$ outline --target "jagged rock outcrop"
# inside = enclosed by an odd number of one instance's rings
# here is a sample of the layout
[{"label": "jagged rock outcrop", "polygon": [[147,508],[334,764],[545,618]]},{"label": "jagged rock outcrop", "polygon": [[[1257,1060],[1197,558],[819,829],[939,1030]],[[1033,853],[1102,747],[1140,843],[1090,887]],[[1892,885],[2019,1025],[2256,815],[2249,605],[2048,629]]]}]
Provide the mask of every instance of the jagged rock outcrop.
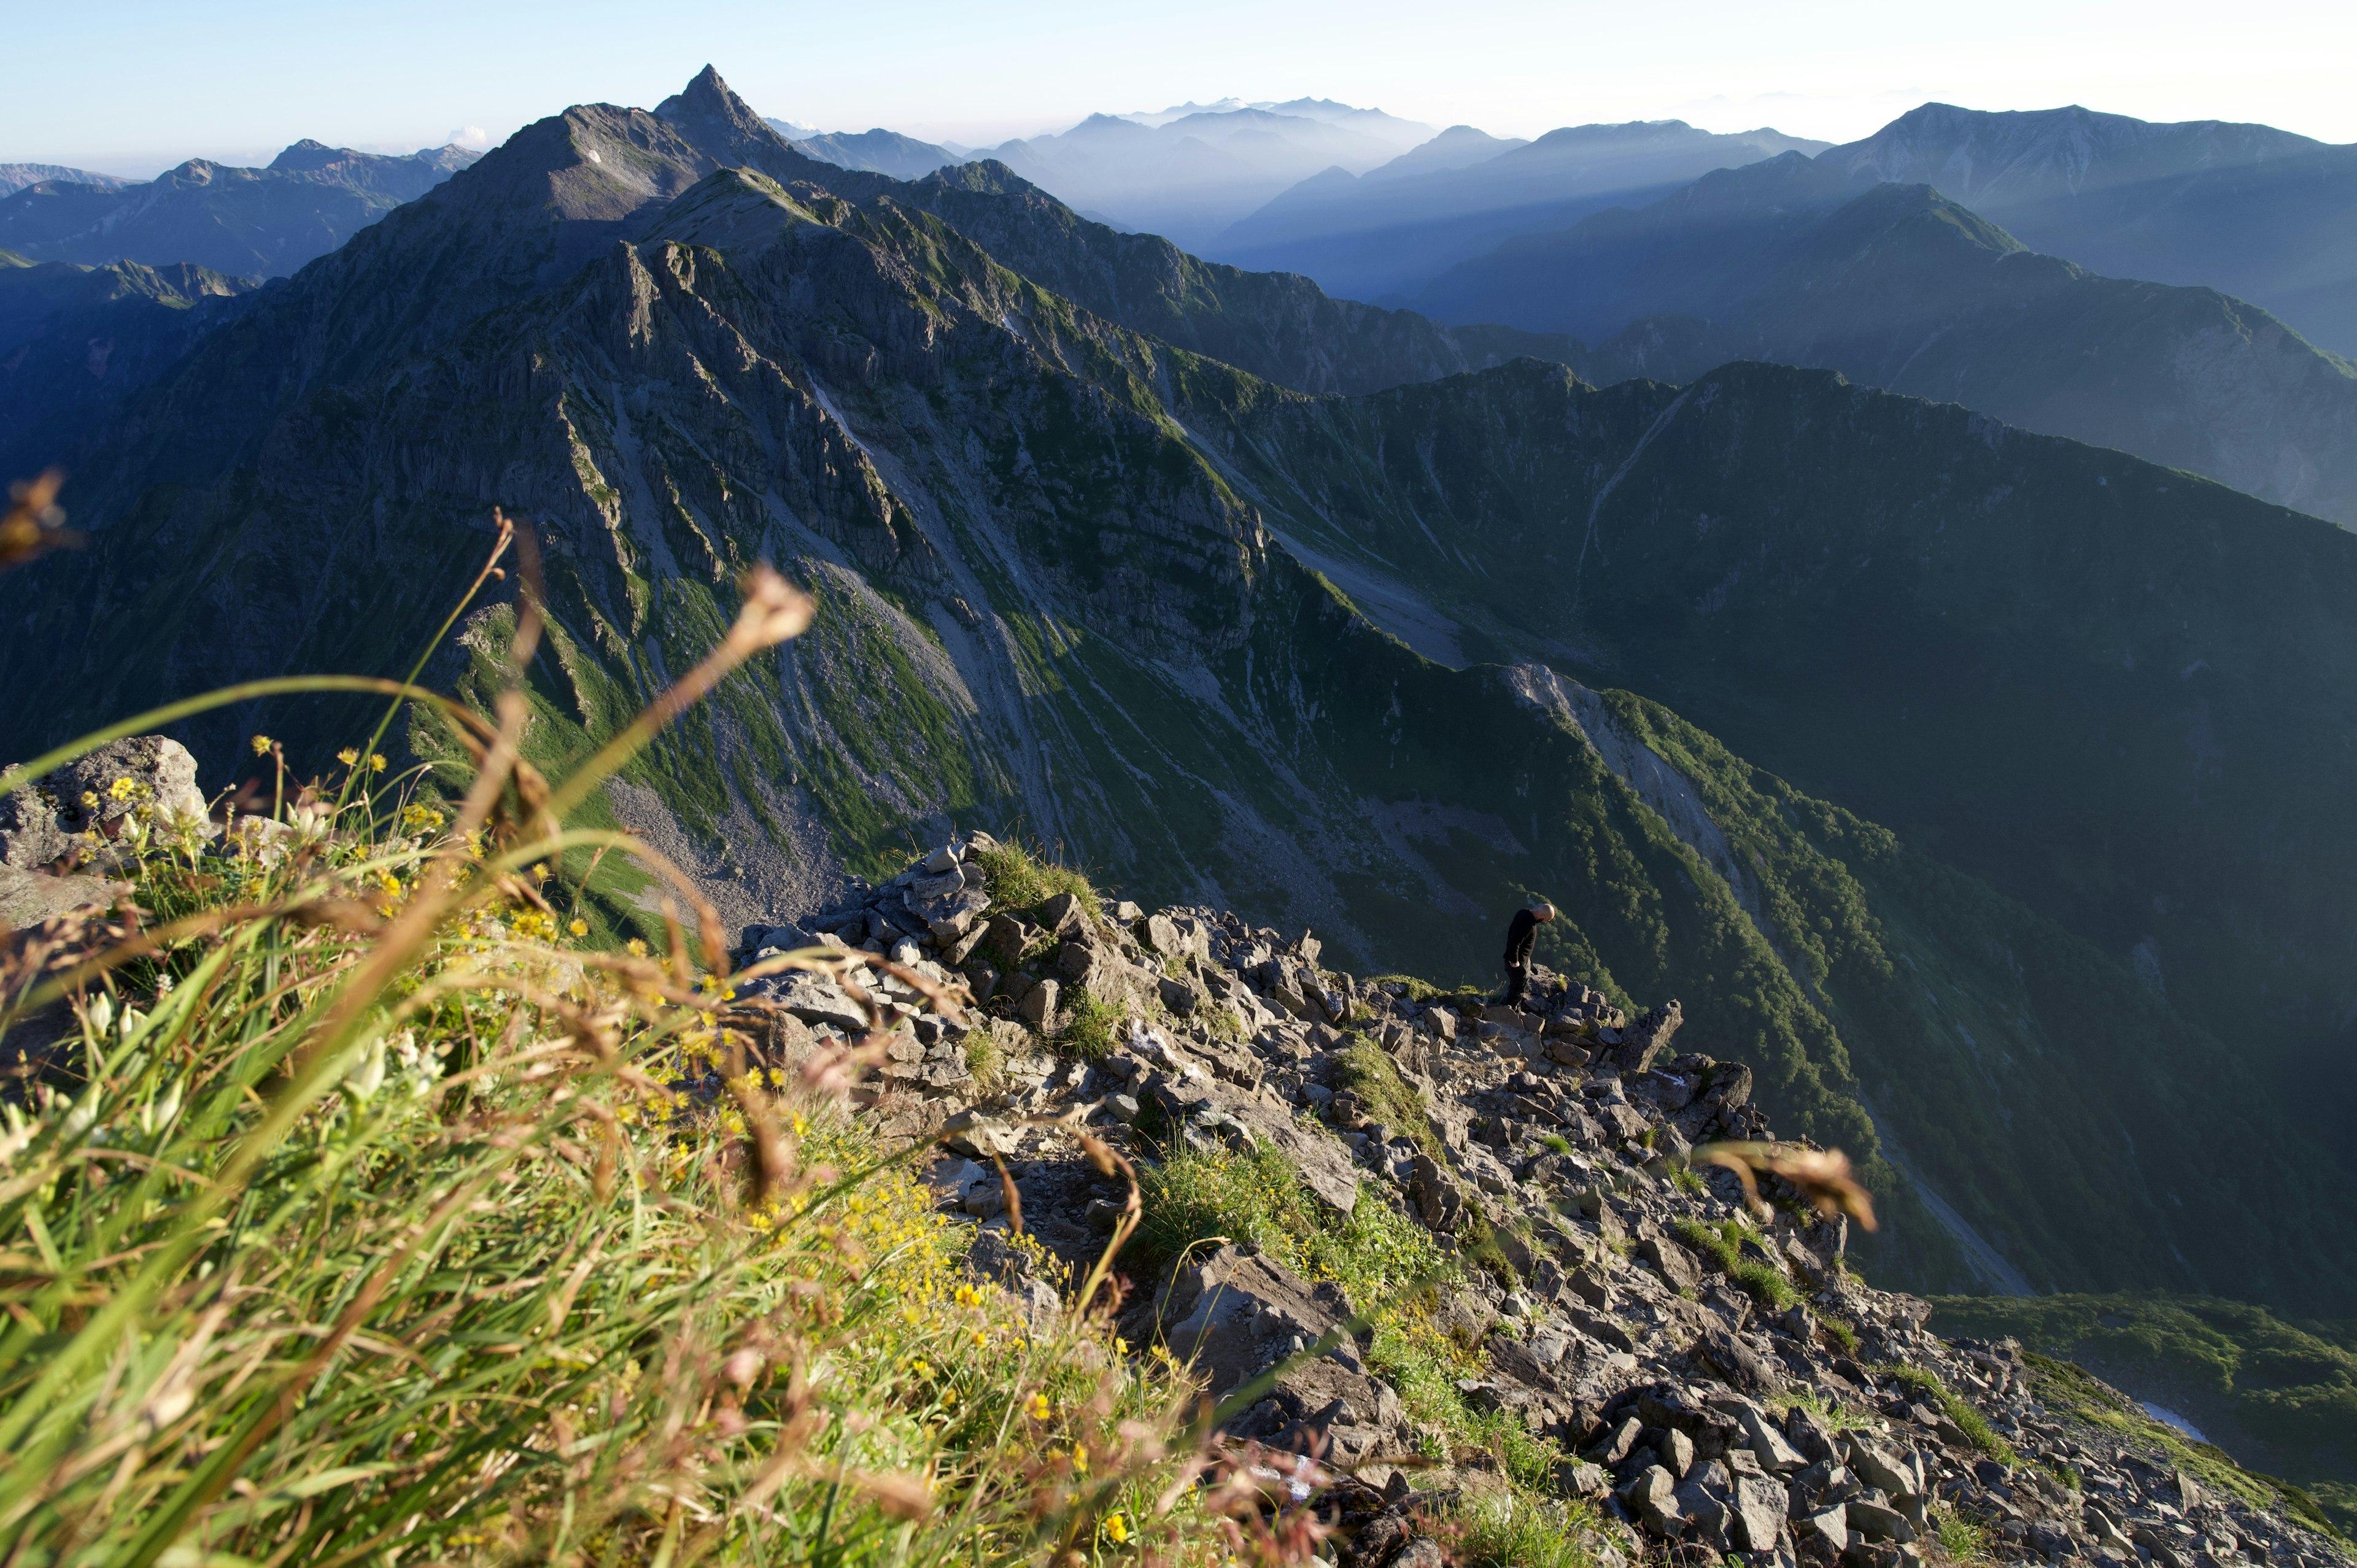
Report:
[{"label": "jagged rock outcrop", "polygon": [[[2091,1424],[2041,1396],[2040,1374],[2014,1342],[1943,1341],[1926,1331],[1926,1303],[1869,1287],[1846,1264],[1846,1222],[1819,1216],[1789,1184],[1763,1176],[1764,1212],[1751,1208],[1731,1173],[1685,1157],[1699,1143],[1770,1135],[1749,1066],[1674,1050],[1684,1011],[1674,1001],[1630,1017],[1589,987],[1540,972],[1523,1006],[1362,980],[1322,963],[1322,946],[1202,908],[1092,907],[1070,892],[1019,909],[992,903],[980,835],[953,841],[877,888],[856,883],[818,917],[747,932],[748,957],[795,944],[856,948],[970,986],[973,1007],[931,1008],[903,987],[890,994],[910,1034],[940,1044],[985,1031],[1002,1058],[992,1082],[908,1068],[899,1047],[859,1093],[886,1131],[950,1139],[931,1176],[944,1208],[970,1218],[993,1276],[1051,1308],[1059,1264],[1080,1279],[1114,1228],[1125,1188],[1080,1156],[1067,1130],[1079,1125],[1141,1161],[1178,1151],[1275,1149],[1332,1209],[1374,1202],[1412,1217],[1467,1263],[1460,1290],[1433,1309],[1483,1368],[1457,1386],[1471,1408],[1503,1413],[1561,1447],[1556,1489],[1593,1500],[1605,1520],[1597,1557],[1851,1567],[1953,1561],[1940,1531],[1971,1529],[2000,1563],[2349,1563],[2345,1546],[2253,1499],[2201,1483],[2133,1423]],[[1454,1493],[1447,1477],[1416,1492],[1397,1460],[1431,1452],[1340,1286],[1303,1279],[1265,1251],[1232,1242],[1178,1258],[1125,1306],[1121,1326],[1135,1345],[1166,1347],[1224,1407],[1223,1432],[1280,1479],[1342,1471],[1329,1515],[1344,1537],[1339,1560],[1372,1568],[1439,1562],[1432,1517]],[[1426,1125],[1393,1127],[1351,1085],[1345,1052],[1380,1049]],[[770,992],[797,1026],[835,1029],[823,1004],[788,987]],[[1053,1262],[1020,1262],[1001,1233],[1028,1229]],[[1098,1028],[1084,1057],[1073,1030],[1084,1015]]]}]

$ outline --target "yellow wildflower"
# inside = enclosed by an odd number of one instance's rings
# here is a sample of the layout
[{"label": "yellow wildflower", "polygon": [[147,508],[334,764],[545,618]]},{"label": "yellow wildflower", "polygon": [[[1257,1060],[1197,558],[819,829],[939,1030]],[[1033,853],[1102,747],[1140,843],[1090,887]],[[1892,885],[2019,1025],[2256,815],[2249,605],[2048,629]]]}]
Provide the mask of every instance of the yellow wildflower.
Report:
[{"label": "yellow wildflower", "polygon": [[250,746],[253,754],[258,757],[268,754],[274,743],[267,735],[256,734],[251,737]]},{"label": "yellow wildflower", "polygon": [[341,748],[337,754],[337,759],[349,767],[358,764],[360,755],[355,747]]},{"label": "yellow wildflower", "polygon": [[382,773],[388,766],[387,758],[383,755],[371,753],[368,759],[369,769],[373,773]]},{"label": "yellow wildflower", "polygon": [[1103,1523],[1103,1531],[1108,1540],[1117,1545],[1125,1543],[1130,1535],[1124,1514],[1116,1513],[1107,1517]]},{"label": "yellow wildflower", "polygon": [[962,1283],[957,1288],[954,1294],[955,1303],[962,1307],[974,1307],[980,1305],[982,1298],[978,1290],[971,1284]]},{"label": "yellow wildflower", "polygon": [[649,950],[647,943],[642,939],[633,938],[625,942],[626,951],[631,956],[638,958],[646,958]]},{"label": "yellow wildflower", "polygon": [[1044,1392],[1035,1392],[1026,1403],[1025,1412],[1032,1421],[1044,1422],[1049,1419],[1052,1413],[1052,1405]]},{"label": "yellow wildflower", "polygon": [[585,920],[576,918],[568,923],[567,929],[572,936],[577,939],[585,937],[588,934],[589,928]]},{"label": "yellow wildflower", "polygon": [[115,801],[129,800],[137,791],[138,786],[131,778],[117,778],[110,787],[109,793]]}]

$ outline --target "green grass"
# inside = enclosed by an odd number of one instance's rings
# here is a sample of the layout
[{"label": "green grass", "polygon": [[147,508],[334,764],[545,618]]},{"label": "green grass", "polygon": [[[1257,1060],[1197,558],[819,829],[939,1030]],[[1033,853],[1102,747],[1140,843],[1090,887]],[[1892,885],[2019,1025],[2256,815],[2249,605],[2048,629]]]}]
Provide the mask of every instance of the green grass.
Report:
[{"label": "green grass", "polygon": [[1394,1062],[1373,1042],[1361,1036],[1352,1037],[1340,1057],[1336,1075],[1336,1087],[1357,1095],[1363,1112],[1395,1136],[1404,1136],[1444,1168],[1449,1164],[1445,1145],[1433,1131],[1423,1098],[1400,1074]]},{"label": "green grass", "polygon": [[2009,1466],[2019,1463],[2019,1455],[1988,1423],[1977,1408],[1951,1391],[1939,1378],[1925,1369],[1905,1365],[1886,1365],[1874,1369],[1878,1373],[1932,1401],[1936,1408],[1964,1432],[1975,1449],[1989,1457]]},{"label": "green grass", "polygon": [[1093,1062],[1108,1055],[1115,1045],[1115,1032],[1125,1015],[1124,1010],[1102,1001],[1089,992],[1074,988],[1071,1005],[1063,1011],[1062,1020],[1050,1039],[1058,1053],[1071,1059]]},{"label": "green grass", "polygon": [[385,836],[403,802],[364,795],[331,817],[315,854],[273,866],[136,823],[124,837],[151,947],[84,925],[74,938],[102,960],[70,983],[13,972],[0,1004],[40,1005],[62,991],[73,1055],[0,1112],[8,1179],[0,1186],[0,1521],[22,1561],[195,1563],[342,1561],[1004,1563],[1097,1554],[1119,1532],[1137,1550],[1192,1558],[1210,1549],[1214,1525],[1171,1479],[1189,1391],[1114,1353],[1102,1321],[1030,1322],[1014,1296],[964,1280],[960,1232],[934,1211],[932,1194],[833,1096],[749,1069],[725,987],[690,961],[592,949],[532,900],[530,868],[566,846],[460,809],[426,843]]},{"label": "green grass", "polygon": [[1819,1326],[1846,1355],[1855,1358],[1858,1353],[1860,1342],[1854,1327],[1842,1320],[1827,1316],[1820,1316]]},{"label": "green grass", "polygon": [[1004,841],[974,856],[985,874],[985,886],[994,906],[1006,909],[1028,911],[1059,893],[1072,893],[1092,921],[1105,918],[1102,898],[1090,879],[1084,875],[1018,843]]},{"label": "green grass", "polygon": [[1758,1239],[1737,1220],[1726,1220],[1715,1229],[1696,1219],[1686,1218],[1676,1220],[1672,1229],[1678,1240],[1713,1262],[1737,1284],[1763,1306],[1778,1312],[1801,1301],[1801,1294],[1782,1274],[1769,1264],[1742,1257],[1739,1247],[1744,1239]]},{"label": "green grass", "polygon": [[1479,1412],[1467,1405],[1455,1386],[1458,1379],[1480,1375],[1484,1363],[1477,1349],[1458,1344],[1437,1326],[1432,1312],[1438,1294],[1463,1287],[1462,1266],[1439,1250],[1429,1232],[1366,1190],[1348,1219],[1338,1221],[1308,1195],[1290,1164],[1272,1150],[1246,1154],[1176,1153],[1141,1173],[1145,1214],[1135,1245],[1141,1262],[1176,1260],[1218,1237],[1256,1245],[1307,1280],[1336,1282],[1374,1331],[1369,1365],[1397,1388],[1411,1421],[1426,1434],[1430,1455],[1443,1460],[1468,1449],[1487,1453],[1518,1487],[1536,1497],[1550,1487],[1562,1451],[1505,1413]]},{"label": "green grass", "polygon": [[1526,1492],[1501,1487],[1475,1492],[1448,1519],[1454,1534],[1452,1561],[1471,1568],[1591,1568],[1597,1560],[1580,1542],[1593,1533],[1601,1521],[1591,1503],[1534,1498]]},{"label": "green grass", "polygon": [[1975,1568],[1996,1562],[1995,1538],[1989,1530],[1943,1507],[1935,1507],[1932,1511],[1932,1532],[1941,1548],[1953,1563],[1964,1568]]},{"label": "green grass", "polygon": [[1393,973],[1372,977],[1363,983],[1369,986],[1383,986],[1395,984],[1403,987],[1405,999],[1420,1004],[1429,1004],[1448,993],[1421,978],[1405,974]]}]

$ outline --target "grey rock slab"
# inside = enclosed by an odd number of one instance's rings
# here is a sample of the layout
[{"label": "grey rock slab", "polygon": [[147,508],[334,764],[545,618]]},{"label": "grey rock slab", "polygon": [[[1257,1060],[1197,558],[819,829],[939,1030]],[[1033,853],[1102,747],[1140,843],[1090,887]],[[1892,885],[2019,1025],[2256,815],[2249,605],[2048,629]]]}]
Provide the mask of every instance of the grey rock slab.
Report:
[{"label": "grey rock slab", "polygon": [[0,864],[0,929],[14,932],[29,929],[49,919],[78,911],[106,909],[131,888],[129,884],[87,873],[56,875]]},{"label": "grey rock slab", "polygon": [[1343,1332],[1352,1310],[1341,1288],[1329,1281],[1312,1285],[1266,1256],[1230,1243],[1180,1271],[1161,1310],[1165,1317],[1163,1338],[1181,1362],[1190,1365],[1215,1396],[1222,1395],[1286,1358],[1332,1335],[1342,1336],[1328,1353],[1349,1370],[1364,1373],[1358,1343]]}]

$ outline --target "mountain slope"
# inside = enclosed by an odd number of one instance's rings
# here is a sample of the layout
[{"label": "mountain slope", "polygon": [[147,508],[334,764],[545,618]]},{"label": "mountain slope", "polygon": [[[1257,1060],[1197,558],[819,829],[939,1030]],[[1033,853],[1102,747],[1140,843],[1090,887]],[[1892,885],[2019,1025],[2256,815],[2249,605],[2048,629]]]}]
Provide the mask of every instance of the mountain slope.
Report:
[{"label": "mountain slope", "polygon": [[2111,275],[2212,288],[2257,303],[2330,350],[2357,355],[2357,145],[2331,145],[2266,126],[2212,121],[2156,124],[2072,107],[2042,112],[1994,113],[1927,103],[1866,139],[1822,156],[1854,179],[1928,183],[2007,227],[2032,247]]},{"label": "mountain slope", "polygon": [[110,188],[118,188],[136,182],[108,175],[61,166],[40,164],[0,164],[0,197],[7,196],[27,186],[47,181],[81,184]]},{"label": "mountain slope", "polygon": [[[1758,250],[1815,213],[1842,206],[1878,184],[1928,185],[2043,253],[2064,258],[2099,274],[2215,290],[2257,305],[2330,352],[2357,354],[2357,145],[2331,146],[2262,126],[2204,122],[2160,125],[2074,108],[2032,113],[1984,113],[1929,103],[1858,143],[1715,173],[1641,212],[1605,212],[1582,223],[1526,221],[1518,234],[1416,295],[1416,307],[1447,319],[1504,319],[1525,325],[1542,309],[1551,328],[1600,338],[1645,315],[1688,308],[1699,285],[1729,276],[1726,253]],[[1686,228],[1692,256],[1677,242]]]},{"label": "mountain slope", "polygon": [[154,264],[189,263],[231,275],[271,276],[290,274],[402,203],[416,199],[478,156],[455,145],[400,157],[361,154],[306,140],[285,148],[267,169],[233,168],[195,158],[149,182],[93,184],[70,179],[39,180],[0,199],[0,245],[33,259],[97,264],[126,260]]},{"label": "mountain slope", "polygon": [[98,269],[61,263],[29,263],[0,252],[0,472],[31,472],[55,457],[70,438],[66,432],[88,420],[91,410],[118,402],[161,374],[206,333],[239,314],[251,300],[254,285],[190,266],[151,268],[129,262]]},{"label": "mountain slope", "polygon": [[[1640,318],[1590,352],[1560,355],[1598,381],[1640,375],[1683,382],[1717,365],[1745,358],[1834,369],[1860,382],[1972,407],[2021,427],[2125,450],[2337,521],[2357,521],[2357,367],[2314,348],[2261,310],[2212,291],[2097,277],[2067,262],[2032,252],[2005,231],[1924,186],[1887,185],[1829,209],[1788,209],[1743,242],[1693,209],[1658,225],[1655,243],[1620,252],[1620,275],[1681,317]],[[1467,305],[1528,327],[1566,327],[1582,264],[1534,242],[1501,251],[1488,277],[1498,291]]]},{"label": "mountain slope", "polygon": [[1085,219],[992,160],[942,171],[896,195],[952,222],[1000,262],[1110,321],[1304,392],[1356,392],[1481,368],[1523,354],[1562,360],[1580,349],[1567,338],[1488,326],[1451,330],[1414,313],[1387,310],[1329,297],[1305,277],[1251,272],[1200,260],[1158,235],[1125,233]]},{"label": "mountain slope", "polygon": [[[2357,760],[2344,715],[2357,696],[2357,539],[2325,524],[2115,454],[2019,433],[1960,409],[1874,394],[1821,372],[1730,365],[1682,390],[1638,381],[1588,394],[1562,373],[1526,362],[1488,375],[1340,403],[1257,402],[1243,421],[1220,402],[1188,418],[1232,459],[1280,532],[1458,622],[1463,646],[1480,657],[1539,656],[1577,678],[1625,685],[1674,708],[1752,762],[1897,831],[1907,844],[1984,879],[2144,974],[2150,988],[2266,1084],[2267,1145],[2346,1155],[2348,1145],[2301,1109],[2348,1089],[2356,846],[2341,808]],[[2187,1095],[2187,1084],[2140,1061],[2134,1029],[2114,1034],[2106,1091]],[[2179,1137],[2202,1138],[2199,1101],[2175,1100]],[[2163,1202],[2197,1202],[2183,1183],[2155,1183]]]},{"label": "mountain slope", "polygon": [[[1335,295],[1372,301],[1412,294],[1458,262],[1482,254],[1513,234],[1564,227],[1594,211],[1656,198],[1710,170],[1824,147],[1766,129],[1724,136],[1676,122],[1563,127],[1525,145],[1502,146],[1485,158],[1442,156],[1442,150],[1420,149],[1354,178],[1329,170],[1288,190],[1220,234],[1204,248],[1207,255],[1244,267],[1305,273]],[[1471,151],[1461,127],[1435,140],[1452,154]]]}]

